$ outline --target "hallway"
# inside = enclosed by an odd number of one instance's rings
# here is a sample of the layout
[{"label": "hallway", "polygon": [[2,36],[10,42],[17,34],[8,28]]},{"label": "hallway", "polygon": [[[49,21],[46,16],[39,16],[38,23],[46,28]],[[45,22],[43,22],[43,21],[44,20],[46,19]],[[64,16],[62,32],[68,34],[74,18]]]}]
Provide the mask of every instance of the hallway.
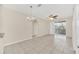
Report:
[{"label": "hallway", "polygon": [[[47,35],[45,36],[44,36],[32,39],[23,41],[23,42],[18,43],[7,46],[4,48],[4,53],[7,54],[31,54],[29,53],[34,54],[61,54],[59,53],[64,54],[74,54],[73,50],[69,50],[71,49],[67,48],[68,46],[67,47],[67,42],[62,39],[56,38],[54,41],[54,36],[52,35]],[[62,41],[63,41],[63,42],[62,43]]]},{"label": "hallway", "polygon": [[[2,23],[1,24],[2,28],[1,29],[2,31],[0,32],[5,34],[4,35],[1,41],[1,45],[2,45],[1,49],[1,53],[8,54],[37,54],[71,54],[75,53],[76,50],[76,46],[78,46],[74,43],[76,43],[75,37],[76,37],[74,33],[75,33],[75,29],[74,29],[75,27],[74,22],[72,20],[76,21],[75,20],[76,16],[74,16],[76,11],[72,9],[75,9],[73,4],[71,5],[67,4],[69,5],[63,4],[64,5],[55,4],[57,5],[52,4],[48,5],[50,4],[42,4],[40,7],[39,4],[28,4],[24,5],[18,4],[20,5],[14,4],[16,5],[12,4],[12,5],[3,4],[1,7],[1,17],[0,15]],[[65,36],[60,35],[54,36],[58,33],[55,34],[55,30],[56,31],[59,33],[65,34]],[[59,25],[54,25],[57,24]],[[65,26],[64,24],[65,22]]]}]

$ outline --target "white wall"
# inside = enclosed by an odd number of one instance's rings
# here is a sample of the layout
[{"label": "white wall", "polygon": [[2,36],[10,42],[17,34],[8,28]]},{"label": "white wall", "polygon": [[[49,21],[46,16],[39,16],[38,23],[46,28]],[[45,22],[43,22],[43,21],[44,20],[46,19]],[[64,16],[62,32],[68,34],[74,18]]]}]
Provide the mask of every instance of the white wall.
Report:
[{"label": "white wall", "polygon": [[32,37],[32,23],[28,21],[25,20],[26,17],[27,16],[13,10],[11,10],[7,8],[4,8],[3,6],[2,11],[3,25],[3,30],[4,28],[5,35],[4,40],[5,38],[5,43],[7,44],[19,41],[26,39],[31,39]]},{"label": "white wall", "polygon": [[68,17],[70,18],[66,19],[66,38],[68,46],[68,47],[72,49],[73,48],[72,35],[72,23],[73,17]]},{"label": "white wall", "polygon": [[[8,44],[20,41],[26,39],[27,40],[28,39],[32,39],[32,22],[30,21],[26,21],[25,19],[26,17],[27,16],[16,11],[3,7],[2,11],[3,25],[4,23],[3,28],[5,30],[3,30],[5,33],[5,37],[4,37],[6,45],[7,44]],[[37,37],[41,36],[46,35],[49,33],[49,25],[48,21],[42,20],[43,19],[38,19],[38,21],[35,26],[35,33]]]},{"label": "white wall", "polygon": [[[3,30],[3,25],[2,14],[2,6],[0,4],[0,33],[4,33]],[[4,40],[3,38],[0,38],[0,53],[4,53],[3,52]]]},{"label": "white wall", "polygon": [[66,19],[66,34],[68,37],[72,37],[72,20],[73,20],[71,16],[70,18]]},{"label": "white wall", "polygon": [[49,34],[51,34],[55,35],[55,27],[54,22],[50,22],[50,29]]},{"label": "white wall", "polygon": [[79,54],[79,47],[78,49],[79,45],[79,5],[75,5],[74,13],[73,22],[73,42],[74,48],[77,54],[78,52]]},{"label": "white wall", "polygon": [[76,29],[77,41],[77,46],[79,46],[79,5],[76,5],[76,10],[77,8],[76,15],[77,13],[76,18]]},{"label": "white wall", "polygon": [[35,23],[33,23],[34,31],[33,35],[37,36],[35,37],[43,36],[49,34],[49,22],[47,20],[39,19],[39,17]]},{"label": "white wall", "polygon": [[[15,11],[11,9],[5,7],[1,7],[0,10],[0,32],[5,33],[5,34],[3,39],[0,39],[0,53],[3,53],[3,48],[7,45],[15,43],[21,41],[29,39],[32,39],[32,22],[30,21],[25,20],[27,15],[24,14],[17,11]],[[49,34],[49,22],[45,20],[39,19],[38,17],[38,21],[35,26],[35,33],[37,36],[37,37]]]},{"label": "white wall", "polygon": [[2,15],[1,17],[2,13],[2,6],[0,4],[0,32],[2,32]]},{"label": "white wall", "polygon": [[77,30],[76,23],[78,15],[78,8],[77,7],[79,6],[75,5],[74,6],[74,10],[72,11],[74,11],[73,15],[72,28],[72,37],[73,43],[73,47],[76,52],[77,53],[78,53],[77,44]]}]

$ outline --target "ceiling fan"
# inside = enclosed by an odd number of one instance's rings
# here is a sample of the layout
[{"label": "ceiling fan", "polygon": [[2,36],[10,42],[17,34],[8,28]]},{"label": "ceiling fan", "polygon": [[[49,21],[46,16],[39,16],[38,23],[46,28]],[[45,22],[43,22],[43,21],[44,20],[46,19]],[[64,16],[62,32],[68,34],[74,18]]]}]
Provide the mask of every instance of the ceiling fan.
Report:
[{"label": "ceiling fan", "polygon": [[51,20],[57,19],[58,17],[58,15],[50,15],[47,17]]},{"label": "ceiling fan", "polygon": [[69,18],[60,17],[59,15],[49,15],[48,17],[50,21],[54,21],[58,22],[57,21],[63,22],[67,21],[65,20]]}]

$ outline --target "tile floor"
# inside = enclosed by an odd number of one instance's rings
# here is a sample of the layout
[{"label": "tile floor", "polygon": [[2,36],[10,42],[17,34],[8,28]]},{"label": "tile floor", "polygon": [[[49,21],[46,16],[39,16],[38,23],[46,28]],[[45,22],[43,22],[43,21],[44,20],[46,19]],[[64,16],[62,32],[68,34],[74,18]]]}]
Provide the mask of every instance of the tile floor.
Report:
[{"label": "tile floor", "polygon": [[[38,38],[34,38],[30,40],[25,40],[26,41],[20,42],[20,43],[13,44],[5,47],[4,47],[4,54],[74,54],[74,52],[73,49],[70,48],[67,48],[67,43],[66,40],[64,36],[61,36],[61,37],[60,36],[59,37],[56,37],[54,38],[54,36],[53,35],[46,35],[46,36],[38,37]],[[63,37],[62,39],[61,37]],[[59,38],[60,37],[60,38]]]}]

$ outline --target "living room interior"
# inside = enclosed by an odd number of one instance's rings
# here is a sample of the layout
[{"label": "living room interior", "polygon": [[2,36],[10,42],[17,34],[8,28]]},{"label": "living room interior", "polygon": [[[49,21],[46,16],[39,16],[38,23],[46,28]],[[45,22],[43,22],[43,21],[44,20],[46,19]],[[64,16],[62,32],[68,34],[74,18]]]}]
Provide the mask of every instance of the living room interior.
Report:
[{"label": "living room interior", "polygon": [[79,5],[73,4],[1,4],[0,7],[0,53],[3,54],[74,54],[79,53],[79,40],[78,36],[79,34],[78,32],[79,28],[79,24],[78,26],[79,22],[78,20],[79,14]]}]

